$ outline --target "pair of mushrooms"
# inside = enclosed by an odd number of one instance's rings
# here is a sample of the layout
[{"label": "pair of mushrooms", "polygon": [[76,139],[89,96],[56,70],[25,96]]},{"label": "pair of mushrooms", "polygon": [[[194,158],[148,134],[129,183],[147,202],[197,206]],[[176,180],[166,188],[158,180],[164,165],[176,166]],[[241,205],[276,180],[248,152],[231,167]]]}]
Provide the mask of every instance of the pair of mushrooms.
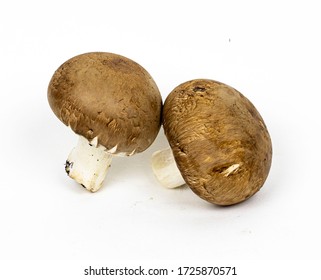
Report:
[{"label": "pair of mushrooms", "polygon": [[262,118],[251,102],[235,89],[225,84],[216,81],[202,79],[189,81],[178,86],[171,92],[162,107],[162,98],[155,82],[145,69],[130,59],[111,53],[96,52],[79,55],[68,60],[57,69],[50,82],[48,89],[48,101],[54,113],[63,123],[71,128],[79,137],[78,145],[72,150],[65,164],[67,174],[91,192],[95,192],[101,187],[114,155],[130,156],[143,151],[149,147],[155,139],[162,123],[170,148],[154,153],[152,159],[152,168],[159,181],[167,187],[172,188],[186,184],[199,196],[209,202],[220,205],[232,205],[243,201],[255,194],[263,185],[269,173],[272,155],[272,147],[269,134]]}]

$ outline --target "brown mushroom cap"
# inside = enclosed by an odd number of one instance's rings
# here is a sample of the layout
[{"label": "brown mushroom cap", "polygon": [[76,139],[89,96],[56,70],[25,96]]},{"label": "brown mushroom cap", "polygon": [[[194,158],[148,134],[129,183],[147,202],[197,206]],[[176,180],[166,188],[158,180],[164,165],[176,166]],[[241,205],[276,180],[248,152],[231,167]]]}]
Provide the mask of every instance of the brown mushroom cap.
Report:
[{"label": "brown mushroom cap", "polygon": [[138,64],[127,58],[116,54],[100,52],[93,52],[76,56],[68,60],[57,69],[50,82],[48,89],[48,101],[54,113],[65,125],[70,126],[75,133],[81,135],[90,140],[97,137],[99,143],[107,149],[111,149],[117,146],[117,153],[130,154],[134,151],[141,152],[151,145],[158,133],[161,121],[161,96],[155,82],[146,70]]},{"label": "brown mushroom cap", "polygon": [[164,130],[173,152],[176,163],[185,181],[197,195],[209,202],[220,205],[232,205],[245,200],[257,192],[263,185],[268,175],[270,169],[272,156],[272,146],[269,134],[262,118],[251,102],[235,89],[222,83],[211,80],[192,80],[178,86],[170,93],[165,102],[163,110],[163,120]]}]

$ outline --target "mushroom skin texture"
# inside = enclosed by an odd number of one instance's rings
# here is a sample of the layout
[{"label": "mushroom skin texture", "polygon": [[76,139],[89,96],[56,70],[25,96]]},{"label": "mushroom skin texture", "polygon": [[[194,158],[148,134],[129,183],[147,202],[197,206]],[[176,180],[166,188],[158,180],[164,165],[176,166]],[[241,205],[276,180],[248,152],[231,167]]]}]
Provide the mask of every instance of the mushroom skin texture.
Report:
[{"label": "mushroom skin texture", "polygon": [[[77,148],[71,153],[70,157],[85,161],[84,163],[78,165],[68,159],[66,163],[66,174],[79,174],[74,177],[81,177],[86,167],[86,156],[76,154],[88,149],[85,153],[92,154],[90,151],[91,147],[98,148],[101,153],[106,153],[110,156],[114,155],[129,156],[144,151],[153,143],[160,129],[162,101],[161,96],[156,84],[150,75],[142,66],[127,58],[116,54],[103,52],[94,52],[78,55],[68,60],[57,69],[52,77],[48,87],[48,101],[53,112],[64,124],[68,126],[78,135],[82,137]],[[72,178],[91,191],[97,191],[102,183],[95,182],[95,168],[89,168],[93,174],[86,174],[87,179],[81,178]],[[81,166],[82,171],[72,172],[72,167]],[[93,155],[99,159],[105,159],[107,155]],[[106,169],[110,164],[110,159],[106,159],[104,164]],[[104,172],[99,165],[97,172]]]},{"label": "mushroom skin texture", "polygon": [[[198,196],[207,201],[219,205],[231,205],[239,203],[254,195],[263,185],[269,173],[272,157],[272,143],[266,126],[261,116],[254,106],[248,99],[235,89],[225,84],[212,80],[199,79],[186,82],[175,88],[166,99],[163,109],[163,123],[164,131],[169,143],[178,168],[185,182]],[[159,154],[155,154],[153,161],[159,161]]]}]

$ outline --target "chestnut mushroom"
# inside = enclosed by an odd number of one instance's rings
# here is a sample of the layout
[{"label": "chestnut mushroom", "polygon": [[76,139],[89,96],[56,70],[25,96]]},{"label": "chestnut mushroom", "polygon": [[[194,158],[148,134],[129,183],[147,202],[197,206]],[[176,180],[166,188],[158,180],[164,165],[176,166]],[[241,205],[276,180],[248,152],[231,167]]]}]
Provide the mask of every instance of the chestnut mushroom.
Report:
[{"label": "chestnut mushroom", "polygon": [[155,175],[162,184],[170,188],[177,187],[186,183],[197,195],[208,202],[220,205],[231,205],[244,201],[256,193],[263,185],[268,175],[270,169],[272,156],[272,144],[267,128],[260,114],[249,100],[235,89],[225,84],[213,80],[199,79],[186,82],[175,88],[166,99],[163,109],[163,127],[171,149],[155,152],[152,158],[152,165]]},{"label": "chestnut mushroom", "polygon": [[143,67],[128,58],[116,54],[101,52],[92,52],[76,56],[63,63],[55,72],[49,84],[48,91],[48,100],[52,110],[59,119],[73,130],[79,137],[78,145],[72,150],[65,164],[65,169],[68,175],[91,192],[97,191],[101,186],[105,177],[113,155],[130,156],[143,151],[149,147],[155,139],[159,131],[161,122],[161,112],[162,102],[160,93],[153,79]]}]

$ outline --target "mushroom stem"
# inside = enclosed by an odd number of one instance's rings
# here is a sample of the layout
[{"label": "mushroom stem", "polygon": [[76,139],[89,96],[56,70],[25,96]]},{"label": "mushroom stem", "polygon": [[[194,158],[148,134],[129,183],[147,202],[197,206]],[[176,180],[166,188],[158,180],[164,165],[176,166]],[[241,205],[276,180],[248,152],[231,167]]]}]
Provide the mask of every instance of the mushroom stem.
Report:
[{"label": "mushroom stem", "polygon": [[177,166],[171,149],[167,148],[162,150],[156,151],[152,156],[152,168],[155,175],[158,180],[164,187],[171,188],[176,188],[182,186],[186,184]]},{"label": "mushroom stem", "polygon": [[77,146],[73,149],[69,155],[65,165],[65,170],[69,177],[70,177],[83,186],[83,187],[92,192],[95,192],[100,189],[105,178],[107,171],[110,166],[112,158],[112,154],[106,151],[106,148],[100,145],[98,145],[98,141],[96,136],[90,143],[85,137],[79,136],[79,140]]}]

